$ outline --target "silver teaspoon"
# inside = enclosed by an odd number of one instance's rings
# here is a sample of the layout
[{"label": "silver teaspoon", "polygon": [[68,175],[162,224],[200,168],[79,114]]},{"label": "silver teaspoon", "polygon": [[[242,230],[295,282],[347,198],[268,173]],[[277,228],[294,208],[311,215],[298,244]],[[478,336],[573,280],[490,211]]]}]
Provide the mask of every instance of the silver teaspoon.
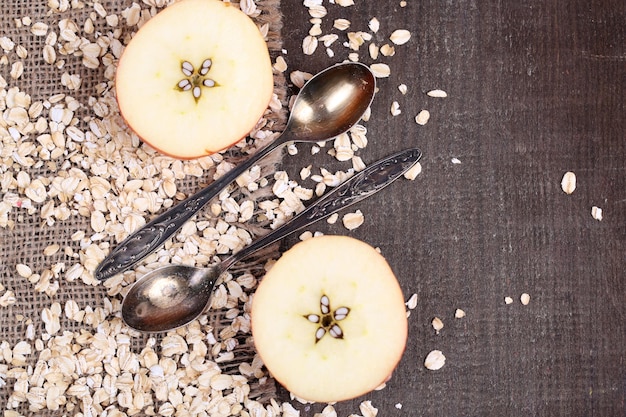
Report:
[{"label": "silver teaspoon", "polygon": [[204,206],[227,186],[258,161],[272,151],[292,141],[315,142],[325,141],[344,133],[358,122],[371,103],[376,87],[375,78],[367,66],[359,63],[343,63],[327,68],[310,79],[301,89],[295,101],[285,129],[277,139],[258,151],[245,161],[200,191],[166,211],[130,235],[115,248],[99,265],[95,271],[96,279],[105,280],[132,267],[157,249]]},{"label": "silver teaspoon", "polygon": [[310,205],[288,222],[217,264],[207,268],[179,265],[170,265],[156,269],[145,275],[134,284],[122,302],[122,318],[129,327],[146,332],[158,332],[170,330],[187,324],[197,318],[209,304],[213,288],[220,275],[235,263],[249,256],[254,252],[267,246],[298,230],[330,215],[375,193],[391,183],[399,177],[419,160],[421,153],[418,149],[412,148],[381,160],[361,171]]}]

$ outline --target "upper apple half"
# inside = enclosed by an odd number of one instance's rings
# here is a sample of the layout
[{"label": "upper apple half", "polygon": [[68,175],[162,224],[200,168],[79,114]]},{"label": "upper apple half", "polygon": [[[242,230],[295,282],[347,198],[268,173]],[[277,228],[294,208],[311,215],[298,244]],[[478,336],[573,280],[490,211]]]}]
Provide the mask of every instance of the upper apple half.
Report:
[{"label": "upper apple half", "polygon": [[246,136],[254,127],[267,108],[273,92],[273,79],[271,63],[266,42],[255,23],[234,5],[217,0],[183,0],[164,9],[142,26],[125,49],[120,59],[116,75],[116,93],[121,113],[127,123],[141,139],[163,153],[183,159],[194,158],[214,153],[227,148]]}]

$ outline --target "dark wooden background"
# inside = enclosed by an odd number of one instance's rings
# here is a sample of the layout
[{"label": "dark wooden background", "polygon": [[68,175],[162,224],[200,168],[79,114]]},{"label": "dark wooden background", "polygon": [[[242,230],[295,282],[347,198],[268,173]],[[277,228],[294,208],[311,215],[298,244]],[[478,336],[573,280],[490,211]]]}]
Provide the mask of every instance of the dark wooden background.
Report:
[{"label": "dark wooden background", "polygon": [[[396,56],[378,59],[391,65],[392,77],[381,80],[368,127],[370,145],[360,153],[366,163],[415,144],[423,149],[423,173],[413,182],[401,181],[357,207],[365,213],[366,223],[354,232],[322,222],[313,229],[327,233],[348,234],[380,247],[397,274],[407,298],[417,292],[420,302],[409,318],[410,332],[406,354],[385,389],[335,406],[340,416],[358,413],[358,403],[368,398],[383,416],[626,416],[626,333],[624,324],[626,317],[626,157],[624,96],[626,83],[626,2],[622,0],[529,1],[409,0],[403,9],[398,1],[356,0],[356,6],[343,8],[324,2],[330,12],[323,24],[324,33],[330,33],[334,17],[350,18],[353,30],[367,31],[367,20],[376,15],[382,25],[374,40],[381,46],[394,29],[403,28],[413,32],[409,44],[396,47]],[[289,67],[314,73],[347,57],[347,49],[334,45],[336,56],[330,59],[321,47],[312,57],[302,54],[301,43],[310,26],[307,11],[300,0],[285,0],[283,38]],[[313,157],[303,144],[298,155],[284,161],[294,173],[307,164],[334,166],[320,155]],[[435,348],[447,356],[446,366],[435,372],[423,368],[424,357]],[[578,189],[567,196],[559,185],[566,170],[577,173]],[[419,127],[412,118],[423,108],[431,111],[429,124]],[[424,93],[436,87],[447,91],[450,97],[435,100]],[[437,336],[429,323],[437,315],[446,325]],[[403,113],[393,118],[388,111],[393,100],[398,100]],[[603,208],[604,220],[598,221],[590,216],[593,205]],[[320,404],[301,408],[305,417],[321,410]],[[524,291],[532,296],[530,304],[524,307],[518,299]],[[455,308],[466,310],[466,318],[454,319]],[[371,63],[365,47],[361,47],[361,62]],[[403,82],[410,88],[405,97],[396,88]],[[513,297],[513,304],[505,305],[504,296]]]}]

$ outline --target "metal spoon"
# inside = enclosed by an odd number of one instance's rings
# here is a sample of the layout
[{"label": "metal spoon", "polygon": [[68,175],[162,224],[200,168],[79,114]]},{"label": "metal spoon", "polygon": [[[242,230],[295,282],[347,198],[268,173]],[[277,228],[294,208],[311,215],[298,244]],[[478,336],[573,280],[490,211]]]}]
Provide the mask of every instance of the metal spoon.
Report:
[{"label": "metal spoon", "polygon": [[128,326],[141,331],[152,332],[166,331],[185,325],[199,316],[209,303],[213,288],[220,275],[235,263],[245,258],[254,252],[296,231],[330,215],[377,192],[398,178],[420,159],[421,153],[418,149],[412,148],[381,160],[355,175],[310,205],[288,222],[217,264],[207,268],[179,265],[166,266],[150,272],[137,281],[129,291],[122,303],[122,318]]},{"label": "metal spoon", "polygon": [[114,249],[100,264],[95,271],[95,277],[100,280],[107,279],[132,267],[157,249],[204,206],[227,186],[258,161],[275,149],[293,141],[303,141],[314,142],[325,141],[344,133],[358,122],[371,103],[375,90],[375,78],[367,66],[357,63],[343,63],[328,68],[312,77],[301,89],[295,101],[285,129],[277,139],[258,151],[248,159],[205,188],[160,215],[129,236]]}]

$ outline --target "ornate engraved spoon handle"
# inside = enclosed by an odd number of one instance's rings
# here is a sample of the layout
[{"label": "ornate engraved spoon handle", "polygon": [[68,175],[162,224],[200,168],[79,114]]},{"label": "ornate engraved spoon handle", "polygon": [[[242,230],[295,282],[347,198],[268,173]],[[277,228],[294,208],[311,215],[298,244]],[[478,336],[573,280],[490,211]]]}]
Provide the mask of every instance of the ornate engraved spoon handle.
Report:
[{"label": "ornate engraved spoon handle", "polygon": [[283,136],[272,142],[229,171],[217,180],[195,194],[169,209],[130,235],[114,248],[112,252],[100,263],[95,272],[96,279],[104,280],[129,269],[156,250],[202,208],[232,182],[258,161],[273,150],[283,145],[286,140]]},{"label": "ornate engraved spoon handle", "polygon": [[292,233],[372,195],[390,184],[402,175],[421,158],[421,152],[415,148],[410,148],[381,160],[368,167],[350,178],[317,200],[284,224],[223,261],[220,265],[220,270],[226,270],[232,264],[245,258],[254,252],[266,246],[275,242]]}]

